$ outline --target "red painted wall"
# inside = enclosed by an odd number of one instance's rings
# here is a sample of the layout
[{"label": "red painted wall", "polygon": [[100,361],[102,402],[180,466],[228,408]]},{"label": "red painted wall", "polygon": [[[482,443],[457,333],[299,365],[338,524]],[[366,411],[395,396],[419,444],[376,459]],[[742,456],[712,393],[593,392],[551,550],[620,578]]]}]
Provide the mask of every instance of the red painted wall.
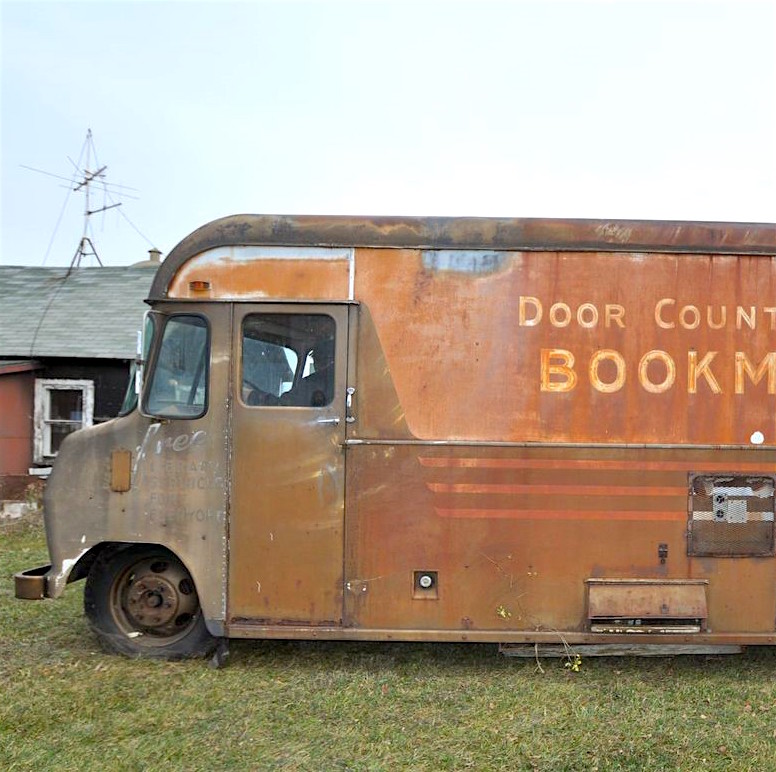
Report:
[{"label": "red painted wall", "polygon": [[27,475],[29,468],[32,464],[33,408],[35,371],[0,373],[0,477],[12,475]]}]

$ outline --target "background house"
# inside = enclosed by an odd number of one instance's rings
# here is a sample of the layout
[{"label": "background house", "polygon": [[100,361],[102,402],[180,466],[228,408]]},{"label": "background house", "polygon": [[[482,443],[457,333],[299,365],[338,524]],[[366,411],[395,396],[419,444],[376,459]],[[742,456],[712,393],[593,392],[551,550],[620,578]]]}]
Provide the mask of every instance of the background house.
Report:
[{"label": "background house", "polygon": [[0,266],[0,462],[0,499],[18,497],[33,476],[30,468],[44,468],[51,464],[64,437],[74,430],[115,417],[121,407],[137,345],[137,332],[141,329],[146,299],[161,253],[151,249],[150,259],[129,267],[49,268]]}]

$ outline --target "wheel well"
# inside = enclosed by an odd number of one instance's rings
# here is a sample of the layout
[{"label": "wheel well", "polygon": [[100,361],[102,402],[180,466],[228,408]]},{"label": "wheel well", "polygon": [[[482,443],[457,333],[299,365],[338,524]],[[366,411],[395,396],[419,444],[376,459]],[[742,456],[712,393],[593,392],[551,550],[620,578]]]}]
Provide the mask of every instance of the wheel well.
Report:
[{"label": "wheel well", "polygon": [[128,542],[101,542],[93,547],[77,561],[70,573],[67,580],[67,584],[86,578],[92,566],[99,556],[107,552],[129,547],[144,547],[157,548],[165,551],[183,562],[180,558],[168,548],[163,545],[156,543]]},{"label": "wheel well", "polygon": [[106,542],[96,545],[79,563],[76,574],[83,576],[89,566],[83,597],[84,611],[89,625],[106,651],[134,657],[143,656],[168,660],[207,655],[218,642],[209,629],[190,573],[181,560],[167,547],[157,543]]}]

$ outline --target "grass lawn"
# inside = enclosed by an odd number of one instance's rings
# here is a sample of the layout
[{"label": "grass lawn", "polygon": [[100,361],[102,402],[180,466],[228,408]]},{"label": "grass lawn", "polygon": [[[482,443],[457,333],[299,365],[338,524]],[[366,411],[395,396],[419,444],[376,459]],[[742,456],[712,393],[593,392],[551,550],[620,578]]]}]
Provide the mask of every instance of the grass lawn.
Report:
[{"label": "grass lawn", "polygon": [[632,659],[584,659],[579,672],[570,672],[560,660],[543,660],[543,674],[533,661],[503,658],[492,645],[232,641],[227,667],[212,671],[203,660],[168,664],[103,655],[81,617],[82,583],[71,585],[62,600],[31,602],[14,600],[12,573],[48,561],[42,530],[38,523],[0,524],[0,768],[4,770],[399,770],[488,769],[535,770],[776,770],[776,650],[750,649],[742,656]]}]

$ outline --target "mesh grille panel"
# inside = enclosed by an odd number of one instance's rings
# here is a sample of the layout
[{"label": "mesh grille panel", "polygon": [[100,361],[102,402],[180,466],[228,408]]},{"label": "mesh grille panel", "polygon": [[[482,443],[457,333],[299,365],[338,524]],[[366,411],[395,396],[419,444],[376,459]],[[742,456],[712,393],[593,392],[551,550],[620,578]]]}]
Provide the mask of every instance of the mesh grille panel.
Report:
[{"label": "mesh grille panel", "polygon": [[698,556],[761,556],[774,554],[774,478],[763,476],[723,475],[692,475],[690,481],[688,543],[688,554]]}]

